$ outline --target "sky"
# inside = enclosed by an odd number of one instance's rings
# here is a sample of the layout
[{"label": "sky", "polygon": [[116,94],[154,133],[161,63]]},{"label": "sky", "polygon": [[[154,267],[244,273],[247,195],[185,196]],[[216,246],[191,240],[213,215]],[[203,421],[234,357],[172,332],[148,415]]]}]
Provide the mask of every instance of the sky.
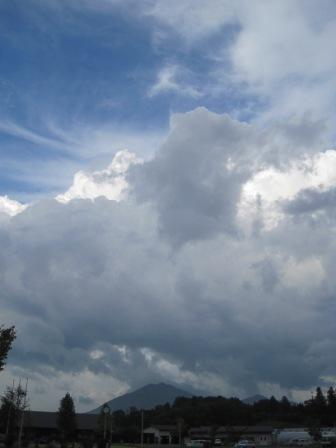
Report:
[{"label": "sky", "polygon": [[246,397],[256,393],[303,402],[317,385],[325,389],[336,382],[336,278],[336,143],[336,60],[333,56],[336,33],[336,3],[331,0],[169,0],[0,0],[0,325],[15,325],[18,334],[4,371],[0,373],[0,392],[14,380],[29,377],[30,409],[55,411],[66,391],[73,395],[77,411],[85,412],[110,399],[148,383],[166,382],[200,394]]}]

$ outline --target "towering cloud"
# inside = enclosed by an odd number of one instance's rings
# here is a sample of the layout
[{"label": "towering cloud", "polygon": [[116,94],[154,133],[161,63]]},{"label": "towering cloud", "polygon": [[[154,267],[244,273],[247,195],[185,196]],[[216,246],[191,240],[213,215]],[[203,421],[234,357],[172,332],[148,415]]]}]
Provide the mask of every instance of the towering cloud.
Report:
[{"label": "towering cloud", "polygon": [[42,200],[0,224],[0,267],[2,320],[18,327],[18,337],[8,365],[7,375],[25,372],[42,398],[34,398],[43,408],[53,407],[64,388],[71,388],[81,403],[99,402],[104,394],[160,379],[195,387],[210,393],[243,394],[258,391],[265,393],[292,393],[298,399],[315,384],[331,381],[335,375],[335,334],[333,317],[335,309],[335,226],[333,216],[335,180],[332,169],[327,176],[323,167],[335,162],[335,152],[331,150],[311,156],[309,147],[283,160],[280,168],[273,150],[273,139],[252,126],[202,109],[174,116],[167,140],[151,159],[137,165],[137,157],[127,152],[119,153],[107,170],[82,175],[83,183],[76,177],[73,186],[57,200]]}]

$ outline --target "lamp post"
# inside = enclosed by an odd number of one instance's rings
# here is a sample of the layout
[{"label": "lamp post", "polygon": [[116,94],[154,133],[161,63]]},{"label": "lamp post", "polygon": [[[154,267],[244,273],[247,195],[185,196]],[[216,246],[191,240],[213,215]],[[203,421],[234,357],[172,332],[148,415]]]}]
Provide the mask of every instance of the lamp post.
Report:
[{"label": "lamp post", "polygon": [[102,411],[104,415],[104,434],[103,432],[104,445],[106,448],[106,438],[107,424],[107,420],[108,416],[110,413],[110,409],[107,403],[105,403],[103,407]]},{"label": "lamp post", "polygon": [[26,384],[25,389],[23,393],[23,399],[22,403],[20,403],[21,412],[20,419],[19,431],[18,442],[18,448],[21,448],[21,444],[22,438],[23,427],[24,413],[27,406],[27,397],[28,381],[28,377],[26,380]]},{"label": "lamp post", "polygon": [[110,446],[112,446],[112,440],[113,424],[113,419],[112,414],[111,412],[110,421]]},{"label": "lamp post", "polygon": [[179,448],[182,448],[183,443],[182,442],[182,431],[184,422],[183,418],[179,418],[178,421],[178,434],[179,444]]},{"label": "lamp post", "polygon": [[144,428],[144,411],[142,408],[141,413],[141,448],[143,448],[144,438],[144,432],[143,434]]}]

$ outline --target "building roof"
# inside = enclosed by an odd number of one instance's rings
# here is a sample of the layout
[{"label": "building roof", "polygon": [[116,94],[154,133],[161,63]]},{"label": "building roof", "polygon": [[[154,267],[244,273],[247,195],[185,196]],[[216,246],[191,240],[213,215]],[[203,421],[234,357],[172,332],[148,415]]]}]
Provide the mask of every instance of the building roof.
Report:
[{"label": "building roof", "polygon": [[240,433],[244,434],[248,433],[251,434],[264,433],[262,434],[268,433],[272,433],[274,429],[272,426],[222,426],[218,428],[217,427],[216,434],[221,433]]},{"label": "building roof", "polygon": [[[26,411],[24,415],[24,427],[27,428],[50,429],[58,429],[57,421],[57,417],[58,413],[56,412],[30,411]],[[98,425],[98,415],[86,414],[76,414],[77,429],[82,430],[96,430]]]},{"label": "building roof", "polygon": [[154,424],[150,426],[146,428],[145,428],[144,432],[146,432],[152,429],[155,429],[161,431],[175,431],[177,430],[177,426],[175,425],[163,425],[159,424],[159,425]]},{"label": "building roof", "polygon": [[189,432],[211,432],[211,427],[209,426],[201,426],[199,427],[194,427],[190,428]]}]

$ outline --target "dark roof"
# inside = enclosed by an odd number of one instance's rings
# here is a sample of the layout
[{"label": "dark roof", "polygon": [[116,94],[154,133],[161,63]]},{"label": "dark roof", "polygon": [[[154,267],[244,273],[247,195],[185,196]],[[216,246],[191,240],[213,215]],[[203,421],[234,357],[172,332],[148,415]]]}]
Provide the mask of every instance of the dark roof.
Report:
[{"label": "dark roof", "polygon": [[211,432],[211,427],[209,426],[201,426],[199,427],[194,427],[190,428],[189,432]]},{"label": "dark roof", "polygon": [[[30,411],[26,411],[24,417],[24,426],[27,428],[52,429],[57,429],[57,412]],[[98,415],[82,414],[76,414],[77,428],[80,430],[93,430],[97,429]]]},{"label": "dark roof", "polygon": [[145,427],[145,431],[151,428],[153,428],[157,429],[161,431],[175,431],[177,430],[177,426],[175,425],[169,425],[153,424],[146,428]]},{"label": "dark roof", "polygon": [[218,428],[217,427],[216,433],[240,433],[244,434],[249,433],[249,434],[254,433],[252,434],[263,433],[270,433],[275,429],[271,426],[222,426]]}]

